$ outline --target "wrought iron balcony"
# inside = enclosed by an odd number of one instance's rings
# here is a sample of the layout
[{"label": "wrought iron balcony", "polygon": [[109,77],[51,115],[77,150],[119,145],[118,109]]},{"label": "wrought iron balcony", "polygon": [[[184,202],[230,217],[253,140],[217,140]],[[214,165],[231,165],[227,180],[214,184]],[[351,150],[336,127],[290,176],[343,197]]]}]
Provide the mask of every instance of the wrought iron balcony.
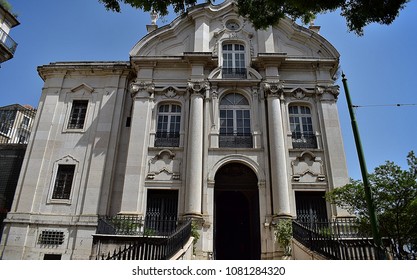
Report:
[{"label": "wrought iron balcony", "polygon": [[247,69],[245,68],[222,68],[222,76],[223,78],[240,79],[246,79],[247,77]]},{"label": "wrought iron balcony", "polygon": [[219,139],[219,147],[222,148],[230,147],[239,148],[252,148],[253,146],[252,135],[249,133],[237,133],[235,134],[220,134]]},{"label": "wrought iron balcony", "polygon": [[17,43],[2,29],[0,27],[0,44],[8,50],[9,53],[10,51],[10,59],[14,54],[15,52],[17,47]]},{"label": "wrought iron balcony", "polygon": [[157,147],[177,147],[179,146],[180,138],[179,132],[157,132],[155,136],[155,141],[154,146]]},{"label": "wrought iron balcony", "polygon": [[317,148],[317,141],[316,136],[312,133],[306,133],[296,132],[292,132],[292,140],[293,148],[303,149],[312,148],[314,149]]}]

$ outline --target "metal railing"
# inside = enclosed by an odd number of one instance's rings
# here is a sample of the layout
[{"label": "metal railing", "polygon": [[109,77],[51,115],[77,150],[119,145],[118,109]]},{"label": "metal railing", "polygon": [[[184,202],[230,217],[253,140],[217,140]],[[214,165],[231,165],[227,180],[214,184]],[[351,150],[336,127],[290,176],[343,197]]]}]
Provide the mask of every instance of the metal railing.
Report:
[{"label": "metal railing", "polygon": [[299,149],[312,148],[317,148],[317,141],[316,136],[312,133],[306,133],[296,132],[292,132],[292,142],[293,148]]},{"label": "metal railing", "polygon": [[222,76],[223,78],[242,79],[246,79],[247,77],[247,69],[245,68],[222,68]]},{"label": "metal railing", "polygon": [[1,44],[8,49],[9,52],[13,55],[15,52],[17,47],[17,43],[2,29],[0,27],[0,44]]},{"label": "metal railing", "polygon": [[155,137],[155,141],[154,146],[157,147],[177,147],[179,146],[180,138],[179,132],[156,132]]},{"label": "metal railing", "polygon": [[252,136],[250,133],[238,133],[234,134],[220,134],[219,137],[219,147],[222,148],[230,147],[235,148],[251,148],[253,147],[253,143]]},{"label": "metal railing", "polygon": [[292,223],[294,239],[301,243],[309,249],[318,253],[329,259],[344,260],[370,260],[381,259],[381,257],[386,255],[385,249],[375,245],[372,238],[366,237],[360,230],[360,225],[354,220],[345,219],[347,220],[330,222],[314,223],[308,223],[296,221]]},{"label": "metal railing", "polygon": [[101,256],[96,259],[104,260],[165,260],[169,259],[182,248],[183,248],[191,236],[191,220],[187,220],[174,232],[166,238],[139,238],[136,242],[122,246],[110,253]]},{"label": "metal railing", "polygon": [[146,216],[145,218],[135,216],[127,215],[118,215],[113,217],[105,216],[99,217],[97,230],[96,233],[98,234],[115,235],[125,235],[148,236],[168,236],[177,230],[180,223],[176,217],[166,217],[162,218],[156,217],[150,217]]}]

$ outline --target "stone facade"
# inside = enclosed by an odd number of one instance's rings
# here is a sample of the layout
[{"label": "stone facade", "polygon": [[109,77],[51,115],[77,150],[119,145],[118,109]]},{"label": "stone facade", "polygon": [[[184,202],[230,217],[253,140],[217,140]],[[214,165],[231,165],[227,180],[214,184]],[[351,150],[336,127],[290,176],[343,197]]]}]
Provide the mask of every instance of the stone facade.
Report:
[{"label": "stone facade", "polygon": [[[336,103],[339,92],[333,78],[339,65],[339,54],[332,45],[316,32],[300,26],[288,19],[281,20],[279,24],[264,30],[255,30],[247,20],[238,16],[233,1],[226,1],[219,5],[199,5],[164,27],[148,26],[149,33],[130,50],[130,62],[80,62],[52,63],[38,68],[39,74],[45,80],[32,139],[29,144],[12,209],[7,218],[1,246],[3,259],[40,259],[56,254],[65,259],[87,259],[95,257],[92,246],[99,215],[130,215],[144,217],[151,213],[150,198],[165,192],[176,195],[176,213],[179,218],[188,217],[198,221],[200,237],[196,245],[196,259],[221,258],[275,259],[282,253],[274,240],[274,226],[279,219],[294,218],[304,213],[330,218],[345,214],[327,204],[317,195],[348,183],[348,177]],[[70,188],[58,194],[60,177],[70,173]],[[56,243],[51,245],[41,241],[48,233]],[[309,194],[319,199],[320,208],[309,202]],[[301,199],[309,207],[295,201]],[[71,167],[69,173],[63,166]]]}]

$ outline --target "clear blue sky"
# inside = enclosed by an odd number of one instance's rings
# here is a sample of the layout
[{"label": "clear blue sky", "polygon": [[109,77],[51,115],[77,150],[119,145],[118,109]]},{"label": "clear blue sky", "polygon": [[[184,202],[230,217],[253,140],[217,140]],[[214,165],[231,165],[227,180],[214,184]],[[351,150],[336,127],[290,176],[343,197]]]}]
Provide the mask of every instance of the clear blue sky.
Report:
[{"label": "clear blue sky", "polygon": [[[126,6],[121,14],[106,11],[97,0],[73,0],[69,1],[45,0],[9,0],[21,24],[13,29],[10,35],[19,45],[13,59],[2,64],[0,71],[0,106],[17,103],[37,106],[43,83],[36,70],[37,66],[59,61],[128,61],[130,50],[139,39],[146,34],[146,24],[150,23],[149,15]],[[348,32],[344,19],[337,12],[318,16],[315,24],[321,26],[320,34],[332,43],[341,54],[341,69],[346,73],[353,105],[417,104],[417,93],[412,81],[417,80],[417,21],[417,1],[411,1],[392,25],[388,26],[375,24],[368,26],[363,37]],[[406,169],[406,157],[407,153],[412,150],[417,151],[417,106],[378,106],[357,108],[356,115],[369,172],[387,160],[393,161]],[[338,104],[348,166],[349,176],[358,180],[361,176],[346,101],[340,78],[337,83],[342,87]],[[158,21],[160,27],[176,16],[172,15],[166,18],[166,22]]]}]

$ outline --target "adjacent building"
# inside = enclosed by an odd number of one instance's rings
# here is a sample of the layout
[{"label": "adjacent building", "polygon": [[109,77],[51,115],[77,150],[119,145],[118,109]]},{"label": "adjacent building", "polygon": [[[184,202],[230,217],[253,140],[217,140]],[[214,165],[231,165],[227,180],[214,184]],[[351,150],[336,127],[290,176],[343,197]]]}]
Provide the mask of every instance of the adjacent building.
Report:
[{"label": "adjacent building", "polygon": [[24,105],[14,104],[11,105],[0,107],[0,229],[3,229],[3,221],[9,211],[10,211],[20,172],[31,130],[36,114],[36,110],[30,106]]},{"label": "adjacent building", "polygon": [[348,177],[337,107],[339,89],[334,80],[339,64],[339,52],[318,33],[318,28],[304,28],[288,18],[264,30],[256,30],[247,19],[238,16],[234,1],[226,1],[218,5],[204,4],[196,6],[169,24],[159,28],[154,24],[148,26],[149,31],[129,52],[130,61],[84,62],[58,62],[38,67],[38,72],[44,82],[33,131],[24,162],[13,205],[7,217],[1,245],[2,259],[93,259],[104,251],[96,243],[107,236],[97,229],[104,217],[128,217],[146,221],[194,219],[199,234],[194,253],[196,259],[274,259],[282,256],[282,250],[274,240],[275,225],[282,219],[297,219],[307,221],[327,220],[347,214],[328,204],[323,197],[325,192],[346,184]]},{"label": "adjacent building", "polygon": [[17,47],[17,44],[12,38],[9,34],[12,28],[13,28],[20,24],[16,17],[5,4],[0,3],[0,65],[4,62],[13,58],[15,51]]}]

